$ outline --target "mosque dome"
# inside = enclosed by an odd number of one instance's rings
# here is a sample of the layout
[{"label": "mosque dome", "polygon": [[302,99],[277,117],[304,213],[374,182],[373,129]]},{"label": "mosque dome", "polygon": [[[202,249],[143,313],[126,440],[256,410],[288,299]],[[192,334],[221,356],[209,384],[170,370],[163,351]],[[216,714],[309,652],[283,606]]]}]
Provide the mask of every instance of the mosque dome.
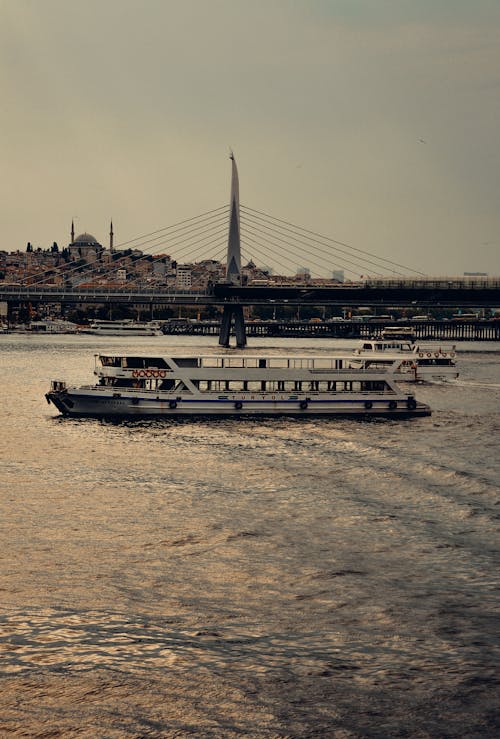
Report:
[{"label": "mosque dome", "polygon": [[100,245],[96,238],[92,235],[88,233],[82,233],[76,237],[73,243],[80,246],[84,245],[87,246],[100,246]]}]

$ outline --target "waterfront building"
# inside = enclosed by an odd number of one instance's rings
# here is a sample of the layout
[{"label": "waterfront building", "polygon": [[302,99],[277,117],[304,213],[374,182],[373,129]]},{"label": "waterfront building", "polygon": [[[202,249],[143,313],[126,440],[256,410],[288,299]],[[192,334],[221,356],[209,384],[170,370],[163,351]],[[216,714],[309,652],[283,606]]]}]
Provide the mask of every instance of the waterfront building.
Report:
[{"label": "waterfront building", "polygon": [[192,271],[191,266],[187,265],[177,265],[176,282],[176,287],[180,290],[190,290],[192,283]]}]

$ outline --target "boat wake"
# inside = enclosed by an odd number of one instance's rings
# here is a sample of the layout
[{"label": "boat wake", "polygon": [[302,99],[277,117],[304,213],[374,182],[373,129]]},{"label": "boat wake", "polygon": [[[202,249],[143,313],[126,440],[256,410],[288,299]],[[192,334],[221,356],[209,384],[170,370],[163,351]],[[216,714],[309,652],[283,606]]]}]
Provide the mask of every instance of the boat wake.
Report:
[{"label": "boat wake", "polygon": [[496,389],[500,388],[500,383],[479,382],[460,379],[458,378],[453,380],[445,381],[438,384],[449,384],[460,387],[468,387],[487,388]]}]

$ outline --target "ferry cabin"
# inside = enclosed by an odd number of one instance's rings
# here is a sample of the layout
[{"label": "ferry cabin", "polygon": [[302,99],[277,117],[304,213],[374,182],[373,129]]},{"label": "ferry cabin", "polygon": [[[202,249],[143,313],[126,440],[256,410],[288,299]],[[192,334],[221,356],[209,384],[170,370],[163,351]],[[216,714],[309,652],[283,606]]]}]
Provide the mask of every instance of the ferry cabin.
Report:
[{"label": "ferry cabin", "polygon": [[[265,358],[241,356],[237,357],[217,356],[186,357],[169,360],[162,358],[97,356],[95,374],[99,376],[99,385],[117,388],[138,388],[179,393],[228,393],[232,399],[251,400],[263,393],[286,396],[291,393],[391,392],[384,379],[372,379],[364,373],[360,377],[347,368],[346,358],[278,357]],[[332,369],[335,373],[335,380],[328,376]]]}]

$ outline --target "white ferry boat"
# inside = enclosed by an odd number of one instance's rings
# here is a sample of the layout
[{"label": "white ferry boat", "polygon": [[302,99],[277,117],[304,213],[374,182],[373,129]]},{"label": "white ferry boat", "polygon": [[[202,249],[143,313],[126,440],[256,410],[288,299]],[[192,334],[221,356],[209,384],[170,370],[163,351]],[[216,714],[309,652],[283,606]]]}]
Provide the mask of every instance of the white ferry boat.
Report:
[{"label": "white ferry boat", "polygon": [[56,319],[48,319],[46,320],[32,321],[28,328],[32,333],[55,334],[61,334],[78,333],[79,329],[78,325],[72,322]]},{"label": "white ferry boat", "polygon": [[91,323],[88,328],[81,329],[82,333],[87,333],[106,336],[159,336],[163,334],[161,321],[140,322],[129,319],[120,321],[106,320],[96,320]]},{"label": "white ferry boat", "polygon": [[392,374],[383,368],[353,369],[348,367],[349,357],[216,355],[196,356],[169,356],[161,357],[96,355],[94,373],[99,380],[95,386],[69,387],[62,381],[53,381],[46,397],[64,416],[118,417],[247,416],[273,415],[314,416],[318,415],[359,417],[386,416],[393,418],[431,415],[430,407],[415,400],[414,393],[402,392]]},{"label": "white ferry boat", "polygon": [[416,382],[456,379],[459,375],[456,365],[456,350],[454,345],[447,347],[441,347],[418,345],[408,341],[376,339],[362,341],[360,347],[355,349],[349,365],[357,369],[367,369],[386,368],[396,375],[397,379]]}]

